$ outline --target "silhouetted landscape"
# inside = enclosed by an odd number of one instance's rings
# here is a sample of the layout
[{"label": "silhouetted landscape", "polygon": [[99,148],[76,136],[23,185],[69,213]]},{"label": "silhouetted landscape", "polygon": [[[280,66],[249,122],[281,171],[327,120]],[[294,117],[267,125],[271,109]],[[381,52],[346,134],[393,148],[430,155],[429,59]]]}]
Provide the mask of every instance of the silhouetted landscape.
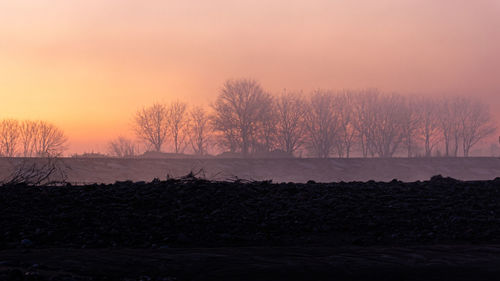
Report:
[{"label": "silhouetted landscape", "polygon": [[218,280],[385,280],[498,280],[500,275],[500,69],[500,1],[342,0],[214,0],[70,0],[0,0],[0,281],[187,281]]},{"label": "silhouetted landscape", "polygon": [[407,280],[436,280],[443,278],[458,280],[489,280],[499,273],[500,258],[498,213],[499,179],[488,181],[463,181],[436,176],[427,181],[405,183],[395,180],[388,182],[315,183],[272,183],[268,181],[210,181],[198,178],[191,174],[181,178],[146,183],[120,182],[106,185],[66,186],[28,186],[24,184],[5,185],[0,188],[1,234],[0,277],[12,280],[309,280]]}]

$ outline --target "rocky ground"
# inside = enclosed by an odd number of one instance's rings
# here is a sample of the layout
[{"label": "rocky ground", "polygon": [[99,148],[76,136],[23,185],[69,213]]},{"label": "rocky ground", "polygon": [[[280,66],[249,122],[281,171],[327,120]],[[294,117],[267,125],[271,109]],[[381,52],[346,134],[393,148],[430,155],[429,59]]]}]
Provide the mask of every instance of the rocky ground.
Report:
[{"label": "rocky ground", "polygon": [[122,182],[106,185],[32,187],[23,185],[0,186],[0,280],[332,280],[433,280],[443,280],[451,276],[456,280],[485,280],[500,273],[500,246],[500,180],[466,182],[437,176],[428,181],[405,183],[399,181],[381,182],[320,183],[310,182],[304,184],[236,181],[230,182],[215,182],[189,177],[164,181],[142,182]]}]

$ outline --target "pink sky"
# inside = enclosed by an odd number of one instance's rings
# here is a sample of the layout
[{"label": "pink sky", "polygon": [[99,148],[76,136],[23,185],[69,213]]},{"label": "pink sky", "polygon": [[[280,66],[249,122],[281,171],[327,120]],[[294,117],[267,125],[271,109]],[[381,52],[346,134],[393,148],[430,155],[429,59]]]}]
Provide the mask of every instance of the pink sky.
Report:
[{"label": "pink sky", "polygon": [[221,85],[227,78],[250,77],[259,80],[270,92],[277,92],[284,88],[308,91],[317,87],[334,89],[375,87],[385,91],[430,95],[443,94],[463,94],[488,100],[494,112],[500,105],[500,1],[492,0],[385,0],[335,1],[329,0],[307,1],[280,0],[256,1],[141,1],[109,0],[0,0],[0,117],[44,119],[55,123],[65,130],[71,140],[71,152],[103,151],[107,141],[121,134],[129,135],[132,116],[136,109],[156,101],[168,102],[177,99],[196,104],[207,104],[214,100]]}]

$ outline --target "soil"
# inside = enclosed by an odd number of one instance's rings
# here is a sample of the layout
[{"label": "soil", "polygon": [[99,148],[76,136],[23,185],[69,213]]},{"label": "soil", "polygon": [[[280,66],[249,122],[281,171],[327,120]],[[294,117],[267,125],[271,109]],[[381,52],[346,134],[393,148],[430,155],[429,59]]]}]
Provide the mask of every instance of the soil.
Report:
[{"label": "soil", "polygon": [[[398,179],[407,182],[426,180],[437,174],[463,180],[492,180],[500,175],[500,157],[424,158],[358,158],[340,159],[336,158],[324,159],[300,158],[270,159],[230,159],[215,158],[195,159],[131,159],[109,158],[61,158],[48,160],[41,158],[0,158],[0,181],[6,179],[21,166],[30,167],[34,162],[40,168],[45,166],[52,161],[66,175],[62,179],[75,184],[104,183],[111,183],[128,180],[137,181],[150,181],[156,178],[163,179],[183,176],[192,171],[196,172],[200,171],[207,179],[216,180],[232,180],[237,178],[251,180],[272,180],[276,182],[299,182],[304,183],[310,180],[319,182],[364,181],[372,180],[379,181],[389,181],[393,179]],[[52,180],[61,180],[57,172]]]},{"label": "soil", "polygon": [[491,280],[500,273],[500,178],[489,181],[463,181],[436,176],[430,180],[407,183],[395,180],[388,182],[293,183],[247,182],[239,180],[231,182],[209,181],[192,177],[149,182],[118,182],[111,184],[48,186],[5,185],[0,187],[0,280],[381,280]]}]

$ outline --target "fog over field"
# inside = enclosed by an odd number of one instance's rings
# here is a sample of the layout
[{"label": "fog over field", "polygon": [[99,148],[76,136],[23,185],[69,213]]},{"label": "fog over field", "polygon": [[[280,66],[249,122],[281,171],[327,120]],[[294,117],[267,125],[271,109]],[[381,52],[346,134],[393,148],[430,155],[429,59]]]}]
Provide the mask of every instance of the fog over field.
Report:
[{"label": "fog over field", "polygon": [[[113,183],[117,181],[144,181],[148,182],[154,179],[181,178],[191,173],[200,178],[217,181],[264,181],[271,180],[275,182],[307,182],[311,180],[319,182],[362,181],[390,181],[394,179],[406,182],[417,181],[425,181],[438,174],[443,176],[463,180],[490,180],[500,177],[500,158],[470,158],[438,158],[428,159],[424,158],[370,159],[243,159],[115,159],[83,159],[67,158],[58,160],[54,162],[59,170],[52,174],[52,180],[57,181],[64,180],[73,184],[94,183]],[[0,179],[7,179],[21,167],[28,169],[32,168],[32,163],[37,163],[36,167],[41,168],[48,163],[46,159],[24,159],[20,158],[10,159],[2,158],[0,162]]]}]

